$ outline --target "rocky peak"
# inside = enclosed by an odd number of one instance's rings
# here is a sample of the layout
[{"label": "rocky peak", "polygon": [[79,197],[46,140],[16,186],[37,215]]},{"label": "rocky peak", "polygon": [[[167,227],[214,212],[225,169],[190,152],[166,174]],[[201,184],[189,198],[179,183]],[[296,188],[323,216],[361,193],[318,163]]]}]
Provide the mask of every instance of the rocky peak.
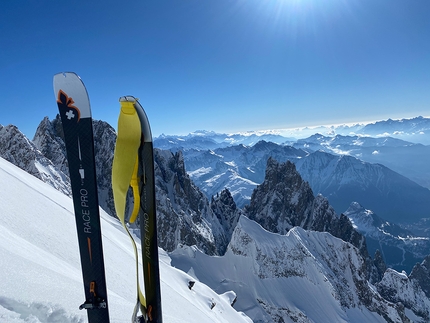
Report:
[{"label": "rocky peak", "polygon": [[[303,319],[308,315],[312,315],[311,310],[295,313],[301,306],[297,306],[301,301],[307,305],[307,300],[302,300],[300,295],[307,284],[311,284],[313,290],[317,293],[328,291],[321,299],[334,299],[330,303],[331,309],[338,307],[340,311],[348,312],[348,309],[364,307],[386,319],[387,322],[409,322],[404,313],[404,309],[399,305],[393,304],[382,298],[367,281],[367,262],[359,250],[350,244],[327,233],[305,230],[299,227],[294,227],[285,235],[273,234],[263,230],[255,223],[245,217],[241,217],[228,247],[227,256],[241,257],[240,264],[246,264],[246,269],[238,270],[230,270],[233,276],[236,271],[241,273],[247,271],[246,278],[252,281],[257,279],[266,287],[260,291],[251,291],[255,293],[259,293],[255,307],[265,311],[272,317],[272,321],[264,320],[268,322],[282,322],[279,318],[290,317],[291,321],[298,322],[307,322],[312,321],[331,322],[337,321],[324,316],[324,309],[318,310],[320,317],[309,318]],[[262,290],[288,290],[294,302],[295,306],[284,303],[278,298],[274,301],[271,293],[266,293]],[[228,277],[225,281],[233,281],[237,284],[247,283],[243,277]],[[346,318],[346,321],[356,321],[351,318]],[[324,285],[329,286],[326,290]]]},{"label": "rocky peak", "polygon": [[255,220],[268,230],[275,233],[286,234],[293,226],[299,226],[305,229],[320,231],[330,231],[333,227],[333,221],[338,220],[335,212],[328,202],[328,200],[321,195],[314,197],[312,190],[307,182],[302,179],[295,166],[292,162],[279,163],[270,157],[267,162],[265,177],[264,182],[255,189],[252,195],[250,205],[244,209],[249,218]]},{"label": "rocky peak", "polygon": [[17,127],[13,125],[8,125],[0,129],[0,155],[5,159],[17,166],[33,175],[37,174],[37,170],[32,163],[37,155],[36,147],[27,139],[25,135],[21,133]]},{"label": "rocky peak", "polygon": [[365,238],[354,229],[348,218],[344,215],[338,217],[326,198],[319,194],[315,197],[308,183],[303,180],[292,162],[279,163],[271,157],[267,162],[266,175],[263,183],[256,188],[252,195],[250,205],[244,208],[245,213],[250,219],[254,220],[261,225],[267,230],[275,233],[286,234],[291,228],[298,226],[307,230],[311,230],[323,232],[328,232],[341,239],[352,244],[359,249],[363,256],[368,262],[368,275],[372,281],[376,281],[380,278],[377,274],[368,254]]},{"label": "rocky peak", "polygon": [[50,121],[48,117],[45,117],[39,125],[34,135],[33,142],[37,148],[45,157],[53,162],[63,173],[68,174],[68,165],[66,156],[66,152],[64,140],[64,136],[62,128],[61,121],[59,114],[58,113],[54,120]]},{"label": "rocky peak", "polygon": [[171,182],[174,191],[172,196],[177,205],[182,205],[186,201],[188,205],[187,207],[193,211],[195,216],[204,212],[206,212],[209,205],[207,198],[205,198],[203,194],[191,180],[185,169],[184,161],[182,152],[180,151],[170,155],[166,165],[162,163],[158,163],[160,159],[156,157],[155,160],[160,168],[164,168],[162,173],[165,175],[164,179],[167,183]]},{"label": "rocky peak", "polygon": [[54,165],[52,161],[44,156],[38,149],[35,144],[19,131],[17,127],[13,125],[8,125],[0,129],[0,156],[34,176],[49,184],[60,191],[68,195],[72,194],[68,182],[68,177],[59,169]]},{"label": "rocky peak", "polygon": [[410,274],[409,278],[416,281],[420,286],[423,291],[427,297],[428,298],[430,299],[430,279],[429,281],[430,273],[430,255],[428,255],[423,261],[421,264],[416,264],[412,270],[411,274]]},{"label": "rocky peak", "polygon": [[194,184],[190,179],[185,170],[182,153],[178,152],[174,154],[168,151],[163,151],[156,149],[154,157],[156,166],[156,186],[157,210],[160,221],[158,227],[158,238],[160,247],[168,251],[172,251],[180,244],[190,245],[195,245],[205,253],[213,255],[221,254],[226,243],[226,235],[222,226],[210,207],[208,199],[204,195]]},{"label": "rocky peak", "polygon": [[[386,270],[386,271],[381,281],[375,284],[378,292],[383,298],[395,304],[400,304],[411,311],[416,315],[424,319],[422,320],[417,319],[417,322],[429,322],[430,318],[430,300],[425,292],[420,285],[419,281],[416,279],[417,275],[407,277],[409,276],[404,272],[400,273],[390,268]],[[427,275],[423,282],[428,288],[428,270]],[[417,273],[419,277],[426,272],[425,271]]]},{"label": "rocky peak", "polygon": [[116,215],[111,184],[112,180],[112,172],[113,154],[117,136],[114,128],[104,121],[97,120],[93,120],[94,143],[95,155],[95,160],[97,176],[97,181],[99,200],[100,205],[109,215]]},{"label": "rocky peak", "polygon": [[[380,277],[382,278],[384,274],[387,269],[387,266],[379,249],[377,249],[374,256],[373,261],[373,263],[377,271],[378,277]],[[379,278],[378,280],[380,280]]]},{"label": "rocky peak", "polygon": [[233,232],[238,222],[240,216],[242,212],[238,209],[230,192],[228,189],[225,189],[215,196],[217,197],[212,197],[210,205],[212,211],[218,220],[222,227],[225,233],[225,242],[220,248],[221,254],[224,254]]},{"label": "rocky peak", "polygon": [[267,163],[264,182],[253,191],[249,206],[245,206],[245,211],[248,217],[256,221],[269,231],[282,234],[286,233],[294,226],[308,227],[307,223],[309,222],[311,209],[314,198],[312,191],[308,183],[303,181],[296,169],[294,164],[289,161],[285,163],[281,164],[269,156]]},{"label": "rocky peak", "polygon": [[264,140],[260,140],[253,146],[253,150],[258,151],[263,151],[270,152],[270,151],[279,147],[278,145],[272,142],[268,142]]}]

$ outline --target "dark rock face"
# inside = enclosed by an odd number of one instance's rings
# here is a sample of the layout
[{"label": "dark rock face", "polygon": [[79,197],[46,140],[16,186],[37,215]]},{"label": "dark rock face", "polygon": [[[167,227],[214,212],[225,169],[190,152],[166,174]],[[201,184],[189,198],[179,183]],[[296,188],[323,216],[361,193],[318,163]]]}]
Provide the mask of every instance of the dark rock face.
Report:
[{"label": "dark rock face", "polygon": [[68,174],[68,165],[66,155],[66,151],[65,147],[63,129],[62,130],[61,120],[58,114],[55,119],[50,121],[46,116],[39,125],[37,129],[34,137],[33,142],[39,151],[47,158],[53,162],[63,173]]},{"label": "dark rock face", "polygon": [[387,270],[387,266],[384,261],[382,255],[379,250],[376,250],[373,261],[374,266],[376,267],[378,280],[379,281],[381,280],[386,270]]},{"label": "dark rock face", "polygon": [[51,185],[53,187],[67,195],[72,194],[68,180],[68,176],[49,159],[43,155],[36,145],[20,132],[16,126],[10,125],[4,127],[0,127],[0,156],[32,175]]},{"label": "dark rock face", "polygon": [[156,176],[157,206],[157,211],[160,221],[158,221],[158,235],[159,245],[168,251],[174,250],[178,244],[195,245],[208,254],[218,254],[213,233],[209,225],[204,219],[208,214],[210,209],[208,200],[194,185],[190,180],[184,169],[182,154],[180,152],[173,154],[168,151],[161,151],[156,148],[154,157],[156,166],[155,171]]},{"label": "dark rock face", "polygon": [[30,141],[19,131],[17,127],[12,125],[8,125],[0,129],[1,133],[0,138],[0,155],[5,159],[34,176],[38,177],[39,172],[35,165],[35,161],[38,156],[39,158],[41,154],[37,150],[33,143]]},{"label": "dark rock face", "polygon": [[395,304],[397,304],[412,311],[416,315],[422,318],[424,320],[418,322],[429,322],[430,318],[430,300],[428,296],[429,278],[429,271],[428,264],[430,259],[429,255],[421,264],[417,264],[412,271],[411,275],[407,276],[405,272],[401,273],[391,269],[387,269],[382,280],[375,285],[380,295],[385,299]]},{"label": "dark rock face", "polygon": [[268,158],[265,179],[254,191],[252,195],[250,205],[244,208],[249,218],[256,221],[269,231],[277,233],[284,234],[290,230],[293,226],[308,227],[311,219],[312,203],[314,199],[312,191],[307,183],[303,181],[295,169],[294,164],[288,161],[284,164],[280,164],[272,158]]},{"label": "dark rock face", "polygon": [[115,130],[110,125],[103,121],[93,120],[94,142],[95,158],[97,177],[97,181],[99,200],[100,205],[107,213],[115,216],[116,215],[111,184],[112,180],[112,171],[113,155],[117,136]]},{"label": "dark rock face", "polygon": [[225,189],[215,197],[212,197],[210,206],[212,211],[218,220],[223,229],[225,236],[225,240],[220,242],[221,244],[219,247],[221,254],[224,254],[231,239],[234,230],[237,224],[242,211],[238,209],[230,192],[228,189]]},{"label": "dark rock face", "polygon": [[292,162],[279,163],[270,157],[267,163],[266,176],[264,182],[255,189],[252,195],[250,205],[244,208],[246,215],[260,224],[266,229],[274,233],[286,234],[293,226],[299,226],[307,230],[311,230],[324,232],[328,232],[339,238],[351,243],[362,251],[366,257],[368,257],[364,238],[356,231],[346,216],[342,215],[338,217],[334,210],[323,196],[319,195],[315,197],[308,183],[303,180]]},{"label": "dark rock face", "polygon": [[428,255],[423,261],[421,264],[416,264],[413,269],[410,275],[409,274],[409,278],[415,280],[419,285],[427,297],[430,299],[430,255]]}]

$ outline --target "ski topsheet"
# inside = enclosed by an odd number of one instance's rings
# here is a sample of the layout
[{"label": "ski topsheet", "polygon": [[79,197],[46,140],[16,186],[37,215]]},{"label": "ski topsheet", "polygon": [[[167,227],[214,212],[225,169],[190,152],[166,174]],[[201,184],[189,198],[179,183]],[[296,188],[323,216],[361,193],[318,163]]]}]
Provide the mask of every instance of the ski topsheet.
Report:
[{"label": "ski topsheet", "polygon": [[94,146],[92,122],[89,99],[85,86],[79,77],[74,73],[58,73],[54,77],[54,92],[60,115],[64,134],[70,177],[78,238],[84,286],[85,300],[79,309],[87,309],[88,318],[90,323],[108,323],[109,321],[106,284],[99,210],[94,153]]},{"label": "ski topsheet", "polygon": [[162,323],[161,298],[159,268],[158,246],[157,239],[156,210],[155,187],[154,161],[152,136],[148,119],[143,108],[135,98],[127,96],[120,99],[120,102],[132,101],[140,118],[142,129],[142,143],[139,149],[138,168],[138,173],[142,179],[139,184],[140,198],[140,207],[139,211],[141,234],[142,253],[146,302],[149,322]]},{"label": "ski topsheet", "polygon": [[[157,237],[155,197],[155,181],[152,136],[148,120],[142,107],[133,96],[120,97],[121,110],[118,122],[118,133],[114,156],[112,174],[112,182],[113,192],[117,214],[132,241],[136,258],[137,286],[137,304],[132,317],[132,321],[162,323],[161,299]],[[133,236],[128,229],[127,223],[133,223],[137,220],[140,224],[141,232],[142,257],[144,286],[144,294],[141,290],[139,280],[138,250]],[[130,185],[133,192],[134,202],[132,214],[127,218],[125,214],[126,198]],[[141,318],[136,317],[140,306],[142,314]]]}]

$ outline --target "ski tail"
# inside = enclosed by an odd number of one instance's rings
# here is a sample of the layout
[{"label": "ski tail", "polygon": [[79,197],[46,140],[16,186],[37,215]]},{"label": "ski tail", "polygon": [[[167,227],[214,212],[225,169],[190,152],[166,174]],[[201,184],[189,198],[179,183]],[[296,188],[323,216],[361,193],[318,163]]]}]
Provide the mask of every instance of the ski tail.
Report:
[{"label": "ski tail", "polygon": [[[112,173],[112,184],[117,215],[132,241],[136,259],[137,304],[133,313],[132,321],[136,320],[139,308],[145,321],[157,323],[162,323],[161,299],[157,237],[155,193],[155,181],[152,137],[148,119],[142,107],[136,98],[129,96],[119,98],[121,107],[118,122],[118,135],[115,149]],[[141,255],[142,259],[144,284],[144,293],[142,293],[139,280],[139,256],[135,240],[129,231],[127,224],[136,222],[140,222],[142,251]],[[133,193],[134,201],[133,210],[130,216],[126,219],[126,200],[130,186]]]},{"label": "ski tail", "polygon": [[54,91],[62,124],[67,155],[78,239],[84,285],[85,301],[79,309],[87,309],[88,318],[90,323],[109,322],[106,281],[104,265],[97,187],[95,162],[93,133],[91,113],[88,95],[82,80],[74,73],[58,73],[54,77]]}]

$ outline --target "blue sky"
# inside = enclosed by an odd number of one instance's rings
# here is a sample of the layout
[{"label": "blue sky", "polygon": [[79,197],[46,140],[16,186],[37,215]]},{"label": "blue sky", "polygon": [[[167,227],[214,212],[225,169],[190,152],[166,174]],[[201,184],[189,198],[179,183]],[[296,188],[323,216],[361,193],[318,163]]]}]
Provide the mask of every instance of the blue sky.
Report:
[{"label": "blue sky", "polygon": [[424,0],[182,0],[97,1],[13,0],[0,3],[0,125],[14,124],[31,139],[40,121],[46,116],[53,120],[57,112],[52,86],[53,74],[64,71],[73,71],[80,75],[88,89],[94,118],[106,121],[115,127],[119,109],[118,98],[123,95],[133,95],[139,98],[150,119],[153,135],[168,134],[185,134],[200,129],[227,132],[271,129],[430,115],[430,1]]}]

